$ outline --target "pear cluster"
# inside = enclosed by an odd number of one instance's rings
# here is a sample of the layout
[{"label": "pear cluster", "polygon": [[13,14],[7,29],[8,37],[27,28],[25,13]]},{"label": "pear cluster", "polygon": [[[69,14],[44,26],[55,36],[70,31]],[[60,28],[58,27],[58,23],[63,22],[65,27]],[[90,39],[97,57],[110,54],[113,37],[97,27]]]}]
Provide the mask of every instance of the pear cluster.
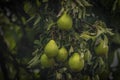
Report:
[{"label": "pear cluster", "polygon": [[66,60],[68,57],[68,53],[65,47],[62,47],[59,49],[55,41],[54,40],[50,40],[46,45],[44,49],[44,53],[41,55],[40,62],[41,62],[41,66],[45,68],[53,67],[54,66],[56,61],[58,62],[62,62],[66,61]]},{"label": "pear cluster", "polygon": [[69,55],[67,49],[63,46],[59,49],[55,41],[54,40],[50,40],[46,45],[44,49],[44,53],[41,55],[40,60],[41,66],[44,68],[50,68],[54,67],[57,62],[59,66],[59,63],[62,63],[63,64],[67,62],[68,68],[72,71],[76,72],[81,71],[84,67],[84,60],[80,55],[79,53],[72,53],[74,54],[69,57]]}]

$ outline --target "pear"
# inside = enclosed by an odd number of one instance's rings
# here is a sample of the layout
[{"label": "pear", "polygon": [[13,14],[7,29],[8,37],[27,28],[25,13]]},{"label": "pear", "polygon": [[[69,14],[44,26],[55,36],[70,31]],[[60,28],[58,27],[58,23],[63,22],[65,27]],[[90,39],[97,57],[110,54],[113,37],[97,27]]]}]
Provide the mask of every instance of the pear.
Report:
[{"label": "pear", "polygon": [[70,30],[72,27],[73,23],[72,18],[68,15],[66,11],[65,11],[62,16],[58,19],[57,24],[59,29],[64,30]]},{"label": "pear", "polygon": [[81,71],[84,67],[84,59],[82,58],[81,57],[78,53],[74,53],[69,59],[68,64],[71,70],[75,72],[77,72]]},{"label": "pear", "polygon": [[100,40],[99,44],[94,47],[94,48],[96,55],[103,56],[107,56],[109,49],[109,47],[105,40]]},{"label": "pear", "polygon": [[59,50],[57,45],[55,41],[54,40],[50,40],[45,47],[44,51],[47,56],[47,57],[52,58],[56,56],[58,54]]},{"label": "pear", "polygon": [[63,47],[59,49],[59,52],[57,56],[56,55],[56,60],[59,62],[63,62],[67,59],[68,55],[68,53],[65,47]]},{"label": "pear", "polygon": [[47,54],[42,54],[40,58],[40,62],[42,67],[44,68],[48,68],[54,66],[54,64],[55,62],[53,58],[49,58],[45,55]]}]

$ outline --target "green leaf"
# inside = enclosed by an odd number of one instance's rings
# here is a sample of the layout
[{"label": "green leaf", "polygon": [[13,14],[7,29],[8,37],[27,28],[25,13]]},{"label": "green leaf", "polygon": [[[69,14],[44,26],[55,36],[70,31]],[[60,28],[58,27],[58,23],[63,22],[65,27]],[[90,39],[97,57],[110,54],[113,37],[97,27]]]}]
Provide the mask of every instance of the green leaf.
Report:
[{"label": "green leaf", "polygon": [[35,15],[32,16],[25,22],[28,23],[35,18]]},{"label": "green leaf", "polygon": [[72,46],[70,46],[69,53],[75,52],[74,51],[74,50]]},{"label": "green leaf", "polygon": [[32,16],[36,14],[36,9],[34,5],[30,2],[26,1],[24,4],[24,9],[25,13],[26,13],[30,16]]},{"label": "green leaf", "polygon": [[82,14],[84,12],[80,9],[79,8],[78,18],[81,19],[82,18]]},{"label": "green leaf", "polygon": [[120,45],[120,33],[116,31],[113,36],[112,38],[112,42],[113,42]]},{"label": "green leaf", "polygon": [[36,3],[39,8],[41,5],[41,4],[39,0],[36,0]]},{"label": "green leaf", "polygon": [[5,26],[4,33],[4,37],[7,44],[10,50],[14,50],[17,46],[17,44],[21,39],[23,35],[21,30],[20,26],[19,26],[12,24],[8,25],[10,26]]},{"label": "green leaf", "polygon": [[57,80],[61,80],[62,78],[62,74],[57,72],[56,73],[56,78]]},{"label": "green leaf", "polygon": [[82,4],[86,7],[92,6],[88,1],[84,0],[80,0]]},{"label": "green leaf", "polygon": [[39,51],[39,49],[37,49],[31,54],[33,55],[37,55]]},{"label": "green leaf", "polygon": [[35,26],[36,25],[40,22],[41,18],[39,15],[38,17],[35,21],[33,25]]},{"label": "green leaf", "polygon": [[48,2],[48,0],[42,0],[42,2]]},{"label": "green leaf", "polygon": [[76,1],[79,5],[80,6],[84,7],[84,6],[81,1],[82,0],[76,0]]},{"label": "green leaf", "polygon": [[47,31],[51,29],[56,23],[53,21],[51,17],[49,17],[47,24]]},{"label": "green leaf", "polygon": [[85,40],[87,41],[91,39],[94,39],[96,37],[94,36],[89,35],[92,33],[85,31],[87,32],[83,31],[85,32],[81,33],[80,37]]},{"label": "green leaf", "polygon": [[26,13],[29,12],[29,11],[32,7],[31,3],[29,2],[25,2],[24,5],[24,10]]},{"label": "green leaf", "polygon": [[54,22],[50,22],[52,23],[48,24],[48,26],[47,30],[51,30],[49,29],[54,25],[56,24]]},{"label": "green leaf", "polygon": [[86,14],[86,8],[83,8],[83,10],[82,17],[85,18]]},{"label": "green leaf", "polygon": [[32,58],[34,59],[31,59],[28,63],[28,68],[33,67],[40,64],[40,59],[39,61],[40,55],[37,54],[37,55]]},{"label": "green leaf", "polygon": [[112,8],[112,11],[115,11],[117,6],[118,0],[115,0]]}]

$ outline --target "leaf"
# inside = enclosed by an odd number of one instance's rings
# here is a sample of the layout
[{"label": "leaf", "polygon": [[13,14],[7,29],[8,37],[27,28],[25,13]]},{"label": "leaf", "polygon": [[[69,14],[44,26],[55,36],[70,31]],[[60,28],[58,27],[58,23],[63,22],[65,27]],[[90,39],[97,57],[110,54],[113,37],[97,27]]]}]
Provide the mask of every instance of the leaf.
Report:
[{"label": "leaf", "polygon": [[69,53],[75,52],[74,51],[74,50],[72,46],[70,46]]},{"label": "leaf", "polygon": [[32,16],[36,14],[36,9],[34,5],[30,2],[26,1],[24,4],[24,9],[25,13],[26,13],[30,16]]},{"label": "leaf", "polygon": [[82,11],[83,10],[79,9],[78,18],[81,19],[82,17]]},{"label": "leaf", "polygon": [[76,0],[76,1],[79,5],[80,6],[84,7],[84,6],[81,1],[82,0]]},{"label": "leaf", "polygon": [[25,22],[28,23],[35,18],[35,15],[32,16]]},{"label": "leaf", "polygon": [[36,25],[40,22],[41,18],[39,15],[38,17],[35,21],[33,25],[35,26]]},{"label": "leaf", "polygon": [[82,17],[85,18],[86,14],[86,8],[83,8],[83,10]]},{"label": "leaf", "polygon": [[49,29],[56,23],[52,22],[49,24],[48,23],[48,27],[47,30],[51,30]]},{"label": "leaf", "polygon": [[36,3],[39,8],[41,5],[41,4],[39,0],[36,0]]},{"label": "leaf", "polygon": [[4,37],[7,44],[8,45],[10,50],[14,49],[16,45],[16,42],[14,32],[13,32],[9,30],[9,31],[6,32]]},{"label": "leaf", "polygon": [[88,35],[91,33],[87,32],[83,32],[80,36],[82,38],[87,41],[91,39],[94,39],[94,36]]},{"label": "leaf", "polygon": [[112,11],[116,11],[115,10],[117,6],[118,0],[115,0],[112,8]]},{"label": "leaf", "polygon": [[20,26],[15,25],[13,24],[9,24],[9,26],[5,26],[4,29],[4,38],[9,48],[9,49],[13,51],[16,47],[17,45],[17,41],[18,43],[21,39],[23,35],[21,30]]},{"label": "leaf", "polygon": [[57,80],[61,80],[62,78],[62,74],[57,72],[56,74],[56,78]]},{"label": "leaf", "polygon": [[92,6],[88,1],[84,0],[80,0],[83,5],[87,7]]},{"label": "leaf", "polygon": [[99,75],[95,75],[94,79],[96,80],[100,80]]},{"label": "leaf", "polygon": [[37,55],[37,54],[39,51],[39,49],[37,49],[31,54],[36,55]]},{"label": "leaf", "polygon": [[37,54],[37,55],[33,57],[33,59],[28,62],[28,68],[33,67],[39,64],[40,64],[40,59],[39,61],[40,55]]},{"label": "leaf", "polygon": [[78,38],[80,38],[78,33],[74,33],[75,38],[78,40],[80,39]]},{"label": "leaf", "polygon": [[24,11],[27,13],[32,7],[31,3],[29,2],[25,2],[24,5]]},{"label": "leaf", "polygon": [[114,32],[113,34],[112,29],[106,28],[106,34],[107,32],[110,36],[114,35]]},{"label": "leaf", "polygon": [[68,80],[72,80],[72,75],[70,73],[66,73],[67,79]]},{"label": "leaf", "polygon": [[57,24],[51,19],[53,18],[49,17],[47,25],[47,30],[50,30],[53,26],[53,25]]},{"label": "leaf", "polygon": [[48,2],[48,0],[42,0],[42,2]]}]

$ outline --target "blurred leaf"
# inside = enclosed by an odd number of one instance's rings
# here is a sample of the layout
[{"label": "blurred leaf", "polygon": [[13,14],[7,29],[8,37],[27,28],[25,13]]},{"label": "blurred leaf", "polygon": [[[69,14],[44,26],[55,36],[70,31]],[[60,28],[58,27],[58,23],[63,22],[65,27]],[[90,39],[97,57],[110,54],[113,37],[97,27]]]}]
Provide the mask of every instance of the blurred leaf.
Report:
[{"label": "blurred leaf", "polygon": [[30,2],[27,2],[27,0],[24,4],[24,11],[30,16],[32,16],[36,14],[36,10],[35,6],[32,6],[34,5]]},{"label": "blurred leaf", "polygon": [[37,55],[39,51],[39,49],[37,49],[31,54],[33,55]]},{"label": "blurred leaf", "polygon": [[39,8],[41,6],[41,2],[38,0],[36,0],[36,3]]},{"label": "blurred leaf", "polygon": [[28,63],[28,68],[33,67],[40,64],[40,59],[39,61],[40,55],[36,54]]},{"label": "blurred leaf", "polygon": [[70,46],[69,53],[75,52],[74,51],[74,50],[72,46]]},{"label": "blurred leaf", "polygon": [[120,33],[116,31],[113,36],[112,39],[113,42],[120,45]]},{"label": "blurred leaf", "polygon": [[80,0],[83,4],[86,8],[87,7],[92,6],[88,1],[84,0]]},{"label": "blurred leaf", "polygon": [[29,27],[24,28],[26,29],[26,33],[27,35],[28,41],[33,42],[34,41],[34,37],[35,33],[33,29]]},{"label": "blurred leaf", "polygon": [[112,8],[112,11],[115,11],[117,6],[118,0],[115,0]]},{"label": "blurred leaf", "polygon": [[78,18],[81,19],[82,18],[82,14],[84,12],[80,9],[79,8]]},{"label": "blurred leaf", "polygon": [[57,72],[56,75],[56,79],[58,80],[62,80],[62,74]]},{"label": "blurred leaf", "polygon": [[92,59],[92,55],[90,51],[90,50],[87,49],[84,54],[84,60],[90,63],[91,59]]},{"label": "blurred leaf", "polygon": [[75,38],[78,40],[80,39],[79,34],[78,33],[74,33]]},{"label": "blurred leaf", "polygon": [[86,8],[83,8],[83,10],[82,17],[85,18],[86,14]]},{"label": "blurred leaf", "polygon": [[5,39],[11,51],[14,47],[15,49],[16,43],[16,42],[13,36],[9,35],[6,34]]},{"label": "blurred leaf", "polygon": [[119,48],[114,51],[113,59],[111,63],[110,67],[113,68],[117,67],[119,64],[119,59],[120,49]]},{"label": "blurred leaf", "polygon": [[29,11],[32,7],[31,3],[29,2],[25,2],[24,5],[24,10],[26,13],[29,12]]},{"label": "blurred leaf", "polygon": [[34,44],[39,45],[42,43],[38,40],[36,40],[35,39]]},{"label": "blurred leaf", "polygon": [[35,78],[39,79],[40,77],[40,69],[35,69],[33,70],[35,77]]},{"label": "blurred leaf", "polygon": [[89,35],[92,33],[85,31],[87,32],[83,31],[85,32],[81,33],[80,37],[87,41],[91,39],[93,40],[95,37],[96,36]]},{"label": "blurred leaf", "polygon": [[48,23],[47,31],[48,29],[49,31],[51,27],[54,27],[52,26],[56,24],[53,22],[50,23]]},{"label": "blurred leaf", "polygon": [[42,2],[48,2],[48,0],[42,0]]},{"label": "blurred leaf", "polygon": [[1,67],[0,69],[0,78],[1,80],[5,80],[4,77],[2,70],[1,72]]},{"label": "blurred leaf", "polygon": [[28,23],[35,18],[35,15],[32,16],[25,22]]},{"label": "blurred leaf", "polygon": [[91,80],[89,75],[84,75],[83,80]]},{"label": "blurred leaf", "polygon": [[26,21],[25,17],[21,17],[22,23],[25,24],[26,22]]},{"label": "blurred leaf", "polygon": [[72,75],[70,73],[66,73],[67,77],[67,80],[72,80]]},{"label": "blurred leaf", "polygon": [[100,80],[99,75],[95,75],[94,79],[96,80]]},{"label": "blurred leaf", "polygon": [[84,7],[84,6],[80,0],[76,0],[76,1],[79,5],[80,6]]},{"label": "blurred leaf", "polygon": [[41,18],[42,17],[38,16],[33,25],[35,26],[36,25],[40,22]]},{"label": "blurred leaf", "polygon": [[0,19],[0,25],[5,24],[9,24],[10,22],[8,18],[2,13],[0,11],[0,17],[1,21]]}]

